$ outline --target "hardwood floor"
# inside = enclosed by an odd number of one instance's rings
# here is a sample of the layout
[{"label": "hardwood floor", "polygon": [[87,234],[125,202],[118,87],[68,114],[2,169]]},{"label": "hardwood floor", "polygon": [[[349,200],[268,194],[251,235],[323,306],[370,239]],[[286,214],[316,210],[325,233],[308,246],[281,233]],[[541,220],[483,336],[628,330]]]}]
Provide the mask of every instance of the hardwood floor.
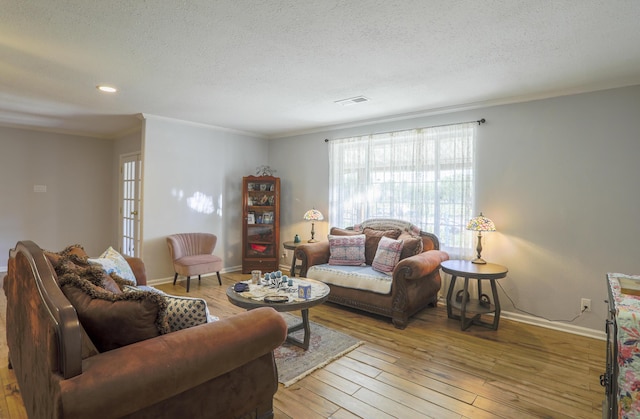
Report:
[{"label": "hardwood floor", "polygon": [[[420,418],[600,418],[604,391],[599,382],[599,376],[605,369],[605,342],[598,340],[501,319],[499,330],[495,331],[473,326],[462,332],[457,321],[447,319],[445,305],[425,310],[413,319],[405,330],[398,330],[386,319],[326,303],[310,310],[310,320],[360,338],[365,344],[286,389],[281,386],[274,399],[275,418]],[[189,296],[206,298],[213,314],[223,318],[244,310],[228,303],[225,292],[227,286],[249,276],[239,274],[224,274],[222,287],[215,279],[203,278],[201,283],[192,281]],[[3,362],[0,371],[4,398],[0,398],[0,418],[15,419],[26,418],[13,372]],[[0,357],[6,360],[5,319],[6,300],[3,293],[0,299]],[[186,295],[184,280],[176,285],[164,284],[157,287],[175,295]]]}]

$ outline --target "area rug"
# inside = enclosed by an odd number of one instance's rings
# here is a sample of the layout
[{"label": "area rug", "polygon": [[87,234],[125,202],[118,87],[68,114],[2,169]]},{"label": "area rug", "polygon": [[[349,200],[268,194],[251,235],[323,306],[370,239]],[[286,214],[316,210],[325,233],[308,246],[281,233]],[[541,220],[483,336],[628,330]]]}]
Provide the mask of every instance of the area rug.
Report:
[{"label": "area rug", "polygon": [[[310,321],[311,335],[309,349],[305,351],[301,348],[286,342],[274,350],[274,354],[278,371],[278,381],[288,387],[318,369],[341,357],[364,343],[345,334]],[[299,323],[302,318],[286,313],[280,313],[289,326]],[[302,340],[304,336],[304,330],[293,332],[292,336]]]}]

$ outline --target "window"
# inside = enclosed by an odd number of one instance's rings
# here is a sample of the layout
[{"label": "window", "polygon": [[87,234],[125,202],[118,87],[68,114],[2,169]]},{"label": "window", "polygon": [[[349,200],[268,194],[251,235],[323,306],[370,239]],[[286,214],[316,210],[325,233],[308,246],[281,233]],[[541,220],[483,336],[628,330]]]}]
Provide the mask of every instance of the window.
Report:
[{"label": "window", "polygon": [[350,226],[369,218],[396,218],[411,222],[425,231],[435,233],[441,241],[441,248],[456,257],[467,257],[473,250],[473,238],[465,228],[468,221],[473,215],[475,122],[338,139],[329,142],[330,176],[330,212],[331,224],[342,227]]}]

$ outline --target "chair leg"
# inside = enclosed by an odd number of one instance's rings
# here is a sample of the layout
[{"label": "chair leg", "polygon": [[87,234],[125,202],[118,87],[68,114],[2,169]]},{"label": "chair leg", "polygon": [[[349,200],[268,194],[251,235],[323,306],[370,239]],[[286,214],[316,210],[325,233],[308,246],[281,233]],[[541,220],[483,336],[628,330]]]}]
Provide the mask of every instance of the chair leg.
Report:
[{"label": "chair leg", "polygon": [[187,284],[186,291],[189,292],[190,286],[190,276],[187,276]]},{"label": "chair leg", "polygon": [[173,285],[175,286],[178,275],[177,271],[174,276]]},{"label": "chair leg", "polygon": [[201,280],[201,275],[198,275],[198,279],[200,283]]},{"label": "chair leg", "polygon": [[219,283],[219,285],[223,285],[221,283],[221,278],[219,272],[216,272]]}]

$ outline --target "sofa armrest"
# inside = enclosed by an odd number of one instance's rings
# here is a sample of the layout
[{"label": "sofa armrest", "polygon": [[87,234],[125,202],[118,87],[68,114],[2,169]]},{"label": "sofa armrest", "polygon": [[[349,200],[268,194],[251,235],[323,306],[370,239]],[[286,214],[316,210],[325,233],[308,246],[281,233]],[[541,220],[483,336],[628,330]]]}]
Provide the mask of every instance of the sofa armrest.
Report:
[{"label": "sofa armrest", "polygon": [[297,246],[295,252],[296,258],[300,260],[302,264],[302,267],[300,271],[300,276],[305,277],[309,267],[316,265],[328,263],[330,255],[330,249],[328,240],[323,242],[307,243]]},{"label": "sofa armrest", "polygon": [[400,277],[413,280],[421,278],[430,274],[435,270],[439,269],[441,262],[448,260],[449,256],[446,252],[438,250],[430,250],[401,260],[396,266],[393,273],[394,280]]},{"label": "sofa armrest", "polygon": [[62,404],[66,417],[99,417],[107,412],[114,417],[124,416],[186,391],[270,353],[285,340],[287,332],[286,321],[271,307],[263,307],[236,315],[219,321],[198,326],[167,334],[96,355],[83,361],[83,373],[71,379],[61,381]]},{"label": "sofa armrest", "polygon": [[141,258],[133,257],[129,257],[125,257],[132,270],[136,279],[137,285],[147,285],[146,269],[144,263]]}]

